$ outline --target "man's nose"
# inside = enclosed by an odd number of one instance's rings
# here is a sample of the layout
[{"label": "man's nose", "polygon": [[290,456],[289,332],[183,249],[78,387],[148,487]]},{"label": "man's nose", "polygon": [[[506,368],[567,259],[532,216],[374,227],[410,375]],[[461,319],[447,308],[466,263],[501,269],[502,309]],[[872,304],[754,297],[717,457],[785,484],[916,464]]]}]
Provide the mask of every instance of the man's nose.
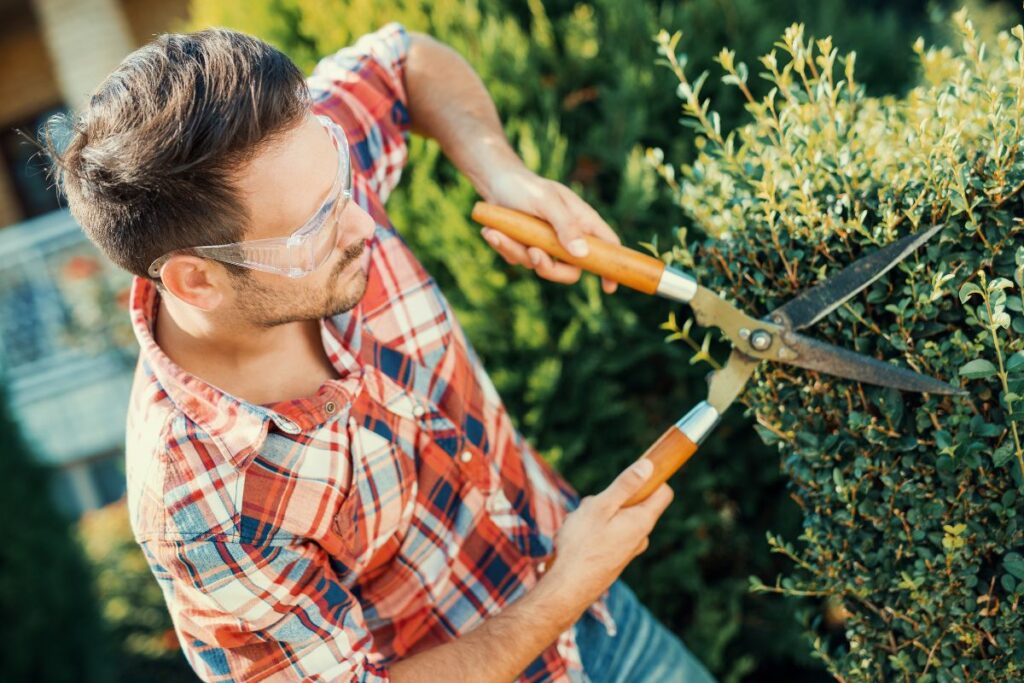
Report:
[{"label": "man's nose", "polygon": [[342,227],[338,232],[338,246],[342,249],[346,249],[359,242],[364,242],[372,237],[377,224],[372,216],[354,202],[350,202],[345,209],[345,218],[342,223]]},{"label": "man's nose", "polygon": [[339,232],[340,246],[344,249],[358,242],[364,241],[370,238],[375,230],[376,224],[373,218],[364,209],[353,202],[346,209],[346,213],[350,214],[350,219],[348,223],[348,229],[344,229]]}]

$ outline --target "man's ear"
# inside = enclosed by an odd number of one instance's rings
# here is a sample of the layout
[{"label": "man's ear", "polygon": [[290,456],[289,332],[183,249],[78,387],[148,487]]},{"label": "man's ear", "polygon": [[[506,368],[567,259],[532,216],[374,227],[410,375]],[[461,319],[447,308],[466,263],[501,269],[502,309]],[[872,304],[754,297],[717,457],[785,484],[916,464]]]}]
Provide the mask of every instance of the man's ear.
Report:
[{"label": "man's ear", "polygon": [[212,261],[189,255],[180,255],[169,258],[161,270],[161,281],[165,289],[178,299],[203,311],[213,311],[224,302],[229,285],[226,272]]}]

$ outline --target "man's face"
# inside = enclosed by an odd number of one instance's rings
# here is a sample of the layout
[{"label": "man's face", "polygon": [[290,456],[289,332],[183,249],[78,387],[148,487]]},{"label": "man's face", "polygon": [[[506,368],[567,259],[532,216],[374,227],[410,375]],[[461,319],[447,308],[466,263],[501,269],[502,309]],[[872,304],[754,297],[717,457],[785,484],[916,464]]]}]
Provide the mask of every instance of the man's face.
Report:
[{"label": "man's face", "polygon": [[[337,244],[329,259],[315,271],[298,279],[249,269],[243,277],[232,278],[235,284],[233,307],[237,316],[245,323],[269,327],[297,321],[319,319],[347,311],[356,305],[365,291],[369,252],[366,244],[374,229],[374,220],[352,200],[334,219],[339,221]],[[247,240],[289,236],[302,226],[328,197],[337,174],[338,153],[327,131],[311,114],[298,127],[286,133],[274,144],[264,150],[247,165],[237,180],[242,199],[247,205],[252,222],[243,237]]]}]

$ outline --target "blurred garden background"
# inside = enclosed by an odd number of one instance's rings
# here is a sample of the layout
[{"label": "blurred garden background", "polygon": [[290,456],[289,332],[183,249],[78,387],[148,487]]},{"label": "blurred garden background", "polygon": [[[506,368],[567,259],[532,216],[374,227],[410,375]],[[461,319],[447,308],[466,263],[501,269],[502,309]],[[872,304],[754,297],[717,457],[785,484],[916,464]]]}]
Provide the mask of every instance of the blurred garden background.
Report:
[{"label": "blurred garden background", "polygon": [[[124,309],[128,279],[104,262],[61,206],[38,158],[17,131],[35,131],[50,114],[75,106],[127,53],[157,33],[221,25],[256,34],[285,51],[308,73],[317,59],[391,20],[433,35],[457,49],[479,72],[496,101],[510,139],[532,169],[570,184],[601,213],[629,245],[672,245],[681,230],[698,239],[655,170],[651,157],[684,163],[695,156],[694,135],[680,124],[680,104],[672,71],[656,65],[656,33],[681,30],[691,74],[709,68],[722,46],[737,50],[736,60],[754,65],[792,22],[802,22],[808,35],[830,36],[841,52],[856,51],[858,80],[874,95],[903,94],[921,75],[912,46],[918,35],[937,45],[953,40],[947,19],[961,2],[894,0],[400,0],[0,0],[0,324],[0,455],[6,474],[0,481],[0,520],[10,540],[0,551],[0,681],[195,681],[180,652],[159,590],[130,534],[123,497],[123,420],[135,352]],[[590,276],[571,289],[539,281],[530,273],[510,268],[485,245],[469,215],[476,193],[430,142],[414,138],[403,182],[388,204],[391,218],[444,289],[521,430],[581,492],[597,492],[703,395],[707,365],[689,363],[703,337],[665,344],[666,303],[626,291],[607,298]],[[830,681],[809,642],[811,632],[843,644],[845,611],[827,600],[787,598],[750,590],[751,576],[772,585],[790,561],[769,551],[767,532],[792,540],[801,532],[801,511],[791,497],[776,451],[764,446],[738,408],[673,483],[678,497],[655,531],[650,549],[627,570],[626,579],[658,617],[671,627],[722,681]],[[1021,20],[1020,5],[972,0],[968,9],[979,32],[989,35]],[[743,120],[743,100],[713,77],[704,85],[727,130]]]}]

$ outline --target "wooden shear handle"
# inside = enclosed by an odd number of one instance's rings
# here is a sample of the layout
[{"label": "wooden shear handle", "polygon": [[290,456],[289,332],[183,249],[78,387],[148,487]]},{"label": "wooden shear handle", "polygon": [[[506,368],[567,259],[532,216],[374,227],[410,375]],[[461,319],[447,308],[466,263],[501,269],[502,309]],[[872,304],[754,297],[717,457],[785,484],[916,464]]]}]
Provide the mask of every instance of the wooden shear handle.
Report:
[{"label": "wooden shear handle", "polygon": [[660,485],[664,483],[695,454],[699,446],[675,426],[668,429],[641,457],[651,460],[654,465],[654,470],[651,476],[639,490],[626,502],[624,506],[631,506],[646,500]]},{"label": "wooden shear handle", "polygon": [[[638,491],[627,500],[623,507],[632,506],[644,501],[663,483],[664,483],[695,454],[699,446],[685,434],[678,423],[668,429],[642,456],[652,461],[655,466],[651,476]],[[557,558],[557,549],[543,559],[539,566],[542,572],[552,565]],[[702,410],[703,404],[695,410]]]},{"label": "wooden shear handle", "polygon": [[580,258],[572,256],[559,242],[553,227],[547,222],[522,212],[479,201],[474,207],[471,216],[478,223],[497,230],[517,242],[539,248],[555,258],[647,294],[655,294],[666,265],[661,261],[652,256],[590,236],[584,237],[590,249],[587,256]]}]

